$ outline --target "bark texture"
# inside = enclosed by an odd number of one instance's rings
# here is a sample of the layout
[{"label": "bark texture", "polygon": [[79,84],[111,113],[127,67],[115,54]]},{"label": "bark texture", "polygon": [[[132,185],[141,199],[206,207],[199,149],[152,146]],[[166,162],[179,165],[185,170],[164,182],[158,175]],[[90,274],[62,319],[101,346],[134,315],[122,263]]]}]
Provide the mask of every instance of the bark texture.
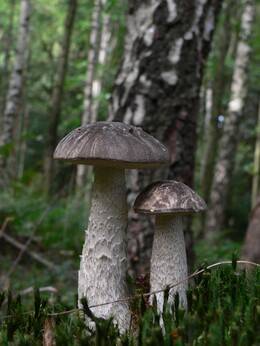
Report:
[{"label": "bark texture", "polygon": [[6,102],[3,119],[2,129],[0,139],[0,147],[1,151],[0,156],[1,184],[4,184],[4,180],[6,182],[5,176],[8,179],[9,174],[7,166],[8,161],[7,159],[12,151],[11,145],[12,146],[14,138],[14,132],[22,97],[22,92],[29,49],[29,29],[31,10],[31,5],[30,0],[22,0],[21,2],[19,26],[18,38],[15,61],[12,73],[10,79],[6,98]]},{"label": "bark texture", "polygon": [[254,166],[252,188],[251,201],[251,205],[252,209],[253,209],[256,203],[257,197],[259,192],[260,174],[260,104],[259,102],[258,111],[257,131],[257,136],[256,140],[254,156]]},{"label": "bark texture", "polygon": [[[130,0],[127,21],[127,32],[124,56],[120,70],[116,79],[110,107],[109,120],[117,120],[143,127],[145,131],[153,135],[167,145],[171,155],[171,160],[169,170],[157,171],[156,176],[152,173],[136,172],[130,176],[129,200],[130,204],[144,186],[155,178],[169,177],[182,181],[191,187],[193,183],[194,155],[196,144],[196,122],[199,103],[199,93],[204,65],[208,55],[218,13],[222,2],[215,0],[187,0],[183,1],[175,0],[164,1],[160,0],[140,1]],[[131,266],[135,273],[140,274],[148,271],[153,234],[152,227],[145,226],[135,214],[131,213],[130,217],[129,238],[129,250]]]},{"label": "bark texture", "polygon": [[260,241],[260,195],[259,195],[256,201],[255,206],[252,212],[248,228],[246,234],[245,242],[242,251],[242,258],[251,261],[258,263],[260,263],[260,245],[259,247]]},{"label": "bark texture", "polygon": [[[80,264],[78,289],[79,299],[86,296],[90,305],[100,304],[106,302],[114,301],[128,296],[126,283],[127,263],[126,240],[127,216],[127,210],[125,180],[125,175],[124,170],[100,167],[94,169],[95,179],[92,194],[92,202],[88,228]],[[129,328],[130,320],[130,312],[127,302],[111,304],[91,309],[97,317],[107,318],[114,316],[116,322],[122,332]]]},{"label": "bark texture", "polygon": [[8,23],[8,27],[6,31],[3,36],[3,48],[4,52],[3,61],[3,66],[1,70],[1,75],[0,77],[1,89],[0,110],[0,126],[2,126],[2,121],[3,115],[6,99],[6,91],[8,84],[7,82],[9,78],[10,66],[10,57],[12,49],[13,43],[14,20],[15,6],[15,0],[11,0],[10,3],[9,16]]},{"label": "bark texture", "polygon": [[240,36],[237,47],[235,64],[234,69],[231,87],[231,94],[227,114],[224,125],[223,134],[219,146],[219,152],[215,168],[215,172],[210,196],[209,209],[206,217],[205,228],[205,236],[210,240],[214,239],[215,232],[219,232],[224,222],[225,210],[234,163],[238,136],[239,124],[242,113],[244,103],[247,90],[247,79],[250,50],[249,40],[251,36],[254,13],[254,0],[245,0],[245,4],[241,20]]},{"label": "bark texture", "polygon": [[[93,85],[95,73],[98,57],[100,33],[101,28],[100,27],[101,4],[101,0],[95,0],[93,8],[90,37],[89,47],[87,61],[87,72],[85,85],[84,92],[84,97],[83,112],[82,116],[81,125],[84,125],[95,122],[96,120],[93,115]],[[85,181],[86,171],[87,171],[86,166],[80,164],[77,168],[76,183],[77,189],[82,189],[84,185]]]},{"label": "bark texture", "polygon": [[231,17],[234,12],[235,5],[236,5],[234,0],[229,0],[224,9],[225,13],[225,17],[223,25],[220,29],[219,40],[216,45],[217,56],[215,57],[216,63],[216,69],[213,80],[210,87],[207,90],[206,97],[207,103],[205,107],[207,112],[207,123],[205,126],[205,142],[201,168],[201,187],[202,195],[207,203],[209,199],[210,190],[212,183],[212,178],[214,175],[214,171],[215,158],[217,154],[218,140],[220,136],[218,125],[218,117],[221,113],[224,92],[227,81],[227,77],[225,71],[225,60],[229,50],[231,35]]},{"label": "bark texture", "polygon": [[[152,252],[150,282],[151,292],[158,290],[167,288],[167,286],[177,283],[187,278],[188,273],[187,268],[187,262],[183,230],[182,217],[180,216],[173,217],[172,215],[160,215],[156,217],[156,222],[153,245]],[[183,307],[187,309],[187,302],[186,291],[188,287],[188,282],[185,281],[169,291],[168,303],[172,304],[174,301],[174,295],[178,292],[180,297],[180,301]],[[164,294],[163,292],[156,294],[158,312],[163,313]],[[151,304],[153,300],[153,296],[152,295],[150,299]]]},{"label": "bark texture", "polygon": [[54,171],[53,153],[55,149],[57,143],[58,131],[58,126],[61,114],[61,109],[63,97],[65,80],[67,71],[68,61],[71,39],[76,12],[77,6],[77,0],[68,0],[68,6],[67,13],[64,26],[64,35],[61,50],[61,55],[59,59],[57,73],[53,89],[50,108],[49,123],[49,128],[47,136],[47,147],[46,152],[44,172],[45,180],[45,188],[47,195],[50,191],[50,187],[53,179]]}]

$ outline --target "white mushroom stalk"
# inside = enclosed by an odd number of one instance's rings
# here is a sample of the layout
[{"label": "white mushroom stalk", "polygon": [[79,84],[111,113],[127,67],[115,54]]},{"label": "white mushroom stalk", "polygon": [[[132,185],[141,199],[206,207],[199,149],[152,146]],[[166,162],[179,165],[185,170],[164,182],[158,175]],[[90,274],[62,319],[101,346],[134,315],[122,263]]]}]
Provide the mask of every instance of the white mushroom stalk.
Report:
[{"label": "white mushroom stalk", "polygon": [[[126,198],[125,178],[124,169],[155,168],[167,163],[169,159],[167,149],[158,141],[139,128],[118,122],[98,122],[80,127],[72,131],[59,142],[54,154],[55,159],[68,161],[77,164],[82,164],[94,166],[94,173],[95,179],[93,189],[90,218],[81,260],[79,274],[79,307],[81,297],[86,297],[90,305],[97,305],[127,297],[126,278],[127,269],[126,248],[127,209]],[[92,308],[92,312],[98,317],[107,318],[113,317],[121,332],[127,331],[130,324],[130,310],[127,303],[116,303]],[[87,324],[92,324],[87,318]]]},{"label": "white mushroom stalk", "polygon": [[[156,221],[151,261],[150,281],[151,291],[156,291],[164,289],[171,285],[181,282],[178,286],[171,288],[169,292],[168,303],[172,304],[174,301],[174,295],[178,292],[180,299],[180,303],[184,309],[187,309],[187,302],[186,291],[188,287],[186,279],[188,274],[187,265],[187,261],[182,221],[183,215],[200,212],[206,209],[206,204],[194,191],[184,184],[176,181],[167,180],[153,183],[147,187],[139,195],[136,199],[134,205],[135,212],[156,215]],[[164,293],[156,293],[158,314],[163,313]],[[150,302],[154,299],[151,295]]]},{"label": "white mushroom stalk", "polygon": [[[94,172],[95,178],[93,187],[91,208],[89,222],[80,263],[78,292],[79,298],[87,297],[89,305],[94,305],[112,301],[127,297],[126,277],[127,267],[126,239],[127,219],[127,210],[125,180],[125,174],[123,169],[95,167]],[[107,319],[113,316],[121,331],[125,331],[129,328],[130,320],[130,312],[127,303],[116,303],[90,309],[96,316]]]},{"label": "white mushroom stalk", "polygon": [[[188,273],[187,270],[187,264],[185,244],[183,229],[182,216],[176,216],[164,214],[156,215],[156,223],[153,243],[151,265],[151,273],[150,280],[151,292],[166,288],[168,286],[173,283],[180,282],[187,278]],[[183,308],[187,309],[187,304],[186,291],[188,287],[187,281],[185,281],[169,291],[168,303],[172,304],[174,301],[174,295],[178,292],[180,298],[180,302]],[[164,294],[165,293],[161,292],[156,294],[158,312],[163,313]],[[150,304],[154,300],[152,295],[150,298]]]}]

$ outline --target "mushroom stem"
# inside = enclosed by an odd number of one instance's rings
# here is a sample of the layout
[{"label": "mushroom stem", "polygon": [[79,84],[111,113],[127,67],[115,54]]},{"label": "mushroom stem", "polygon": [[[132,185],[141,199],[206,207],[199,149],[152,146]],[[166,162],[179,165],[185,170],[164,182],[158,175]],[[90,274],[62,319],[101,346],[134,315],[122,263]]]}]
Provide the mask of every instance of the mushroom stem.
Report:
[{"label": "mushroom stem", "polygon": [[[127,221],[127,210],[125,180],[125,174],[123,169],[110,168],[104,167],[94,167],[94,181],[92,195],[92,200],[88,228],[86,232],[85,241],[80,265],[78,291],[79,299],[83,297],[87,297],[89,305],[94,305],[112,301],[122,298],[127,297],[126,275],[127,269],[126,237]],[[105,318],[114,317],[115,321],[122,332],[128,329],[130,321],[130,312],[127,303],[116,303],[90,309],[98,317]],[[87,320],[90,325],[92,324]]]},{"label": "mushroom stem", "polygon": [[[184,280],[187,276],[187,262],[185,244],[182,221],[182,217],[164,214],[156,215],[156,223],[152,251],[151,266],[150,283],[152,292],[158,290],[166,288],[167,286]],[[187,307],[187,299],[186,295],[187,285],[186,281],[174,288],[170,289],[169,294],[168,303],[172,304],[174,300],[174,296],[178,291],[181,305],[186,309]],[[163,310],[164,293],[156,293],[158,312],[161,314]],[[151,295],[150,301],[152,304],[153,297]]]}]

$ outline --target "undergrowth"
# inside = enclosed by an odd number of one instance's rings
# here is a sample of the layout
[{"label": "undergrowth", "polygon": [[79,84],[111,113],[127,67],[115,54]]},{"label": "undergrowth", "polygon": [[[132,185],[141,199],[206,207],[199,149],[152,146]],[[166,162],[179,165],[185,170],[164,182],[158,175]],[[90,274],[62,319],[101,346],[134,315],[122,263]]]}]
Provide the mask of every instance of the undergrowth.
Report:
[{"label": "undergrowth", "polygon": [[[40,296],[36,289],[33,302],[25,304],[20,296],[15,296],[10,293],[2,293],[0,297],[0,345],[42,345],[44,331],[46,334],[46,327],[52,333],[57,345],[186,345],[227,345],[256,346],[260,344],[260,269],[249,272],[238,270],[235,261],[232,267],[223,267],[209,271],[195,278],[187,294],[189,308],[187,314],[179,305],[178,295],[175,299],[175,303],[171,306],[165,304],[163,314],[164,332],[161,327],[160,318],[156,311],[156,298],[152,306],[148,306],[142,298],[137,303],[137,321],[135,330],[120,336],[117,328],[113,325],[112,320],[104,320],[96,318],[89,310],[85,300],[84,305],[84,313],[96,323],[96,333],[86,327],[82,318],[82,312],[52,316],[50,314],[76,308],[76,298],[74,306],[63,302],[61,297],[54,304],[45,297]],[[164,293],[166,300],[168,292]]]}]

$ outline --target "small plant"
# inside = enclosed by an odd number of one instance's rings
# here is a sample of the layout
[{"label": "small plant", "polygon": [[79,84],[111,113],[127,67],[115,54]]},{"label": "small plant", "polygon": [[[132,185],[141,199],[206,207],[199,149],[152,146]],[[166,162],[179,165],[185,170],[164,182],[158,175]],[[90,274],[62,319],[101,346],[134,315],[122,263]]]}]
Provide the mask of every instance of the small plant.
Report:
[{"label": "small plant", "polygon": [[[164,304],[163,313],[164,330],[160,325],[160,317],[157,311],[156,299],[153,300],[153,304],[149,307],[142,298],[139,303],[139,318],[135,329],[120,336],[118,328],[110,321],[95,317],[89,308],[86,300],[82,300],[83,312],[65,304],[61,301],[51,304],[35,290],[34,297],[34,302],[32,306],[23,303],[21,297],[14,297],[10,292],[0,294],[0,345],[41,345],[46,328],[51,325],[53,336],[57,345],[150,345],[221,345],[258,345],[260,341],[260,269],[248,273],[243,270],[239,270],[233,260],[233,265],[212,270],[207,270],[202,275],[194,277],[194,283],[187,293],[188,303],[189,308],[187,313],[180,307],[178,295],[174,298],[174,305]],[[82,317],[82,313],[95,324],[95,331],[87,327]],[[167,301],[167,289],[164,296]],[[62,313],[69,310],[70,313]],[[52,323],[46,323],[51,319]]]}]

